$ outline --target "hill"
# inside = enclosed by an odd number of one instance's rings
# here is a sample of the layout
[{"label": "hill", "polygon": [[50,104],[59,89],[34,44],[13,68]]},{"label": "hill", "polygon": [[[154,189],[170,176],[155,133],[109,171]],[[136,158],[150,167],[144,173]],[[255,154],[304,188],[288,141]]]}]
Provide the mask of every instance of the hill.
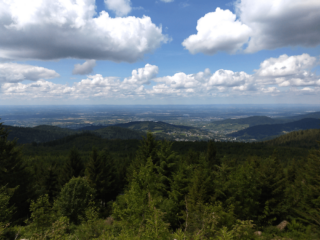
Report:
[{"label": "hill", "polygon": [[259,125],[247,128],[234,133],[228,134],[228,136],[235,137],[243,139],[251,139],[262,140],[267,138],[271,138],[277,136],[290,132],[299,130],[314,129],[319,129],[320,127],[320,119],[308,118],[303,119],[298,121],[281,124],[263,125]]},{"label": "hill", "polygon": [[287,120],[283,119],[276,119],[265,116],[253,116],[251,117],[235,119],[227,119],[219,121],[215,121],[211,123],[218,124],[234,124],[249,125],[249,127],[255,126],[257,125],[276,124],[283,123]]},{"label": "hill", "polygon": [[193,127],[180,125],[175,125],[167,123],[160,121],[156,122],[152,121],[134,121],[136,122],[132,122],[121,124],[117,124],[113,126],[115,126],[123,128],[126,128],[134,130],[145,131],[149,131],[157,133],[158,132],[165,132],[165,133],[177,131],[188,131],[197,128]]},{"label": "hill", "polygon": [[146,136],[146,133],[144,132],[130,129],[118,127],[116,126],[111,126],[103,128],[91,132],[96,134],[104,139],[120,139],[124,140],[133,139],[142,139],[143,136]]},{"label": "hill", "polygon": [[101,129],[108,127],[109,126],[103,125],[105,126],[99,125],[90,125],[92,126],[88,126],[75,129],[78,131],[93,131]]},{"label": "hill", "polygon": [[33,128],[27,127],[3,126],[9,131],[8,140],[12,140],[16,139],[19,144],[31,143],[33,142],[38,143],[51,141],[59,139],[76,133],[74,130],[67,129],[54,126],[42,125]]},{"label": "hill", "polygon": [[263,142],[267,145],[272,146],[283,146],[299,148],[309,148],[307,149],[314,148],[318,148],[319,146],[318,142],[320,141],[320,129],[308,129],[306,130],[294,131],[278,137],[274,139]]},{"label": "hill", "polygon": [[276,118],[278,119],[286,121],[295,121],[300,120],[306,118],[314,118],[319,119],[320,117],[320,112],[312,112],[314,113],[303,114],[289,117],[283,118]]}]

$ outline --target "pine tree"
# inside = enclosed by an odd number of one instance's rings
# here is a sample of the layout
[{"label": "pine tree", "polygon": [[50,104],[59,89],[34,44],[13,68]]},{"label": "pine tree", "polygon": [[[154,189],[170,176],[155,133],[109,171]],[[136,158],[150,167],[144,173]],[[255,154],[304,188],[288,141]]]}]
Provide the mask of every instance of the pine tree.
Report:
[{"label": "pine tree", "polygon": [[62,186],[68,182],[69,182],[72,177],[82,177],[84,173],[84,165],[82,161],[81,157],[77,149],[74,147],[70,152],[66,163],[62,172],[61,180],[61,184]]},{"label": "pine tree", "polygon": [[28,184],[32,181],[25,167],[20,150],[16,146],[16,141],[8,141],[8,136],[9,132],[3,127],[2,123],[0,123],[0,167],[1,165],[0,174],[0,186],[6,186],[8,190],[14,192],[10,199],[9,206],[15,206],[16,210],[14,214],[13,219],[15,222],[19,221],[23,221],[28,216],[29,210],[28,199],[33,197],[33,195],[29,188]]}]

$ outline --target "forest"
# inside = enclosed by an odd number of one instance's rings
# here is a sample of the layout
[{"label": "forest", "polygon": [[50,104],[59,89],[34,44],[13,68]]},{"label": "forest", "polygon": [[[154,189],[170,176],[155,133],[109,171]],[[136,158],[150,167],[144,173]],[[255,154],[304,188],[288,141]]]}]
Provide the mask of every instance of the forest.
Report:
[{"label": "forest", "polygon": [[16,140],[8,140],[9,131],[0,123],[0,239],[115,239],[119,240],[132,239],[168,239],[185,240],[208,239],[234,240],[259,239],[320,239],[320,153],[319,146],[320,130],[306,130],[287,134],[270,141],[254,143],[201,141],[191,142],[177,142],[156,139],[149,131],[142,139],[110,140],[85,132],[44,143],[18,144]]}]

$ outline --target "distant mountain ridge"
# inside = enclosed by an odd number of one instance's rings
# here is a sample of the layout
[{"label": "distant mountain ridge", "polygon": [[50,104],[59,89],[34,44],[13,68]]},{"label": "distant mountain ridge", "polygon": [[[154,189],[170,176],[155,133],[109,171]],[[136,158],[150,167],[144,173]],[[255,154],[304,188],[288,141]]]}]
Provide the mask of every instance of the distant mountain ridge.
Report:
[{"label": "distant mountain ridge", "polygon": [[245,124],[250,126],[248,127],[256,126],[256,125],[275,124],[283,123],[287,120],[283,120],[272,118],[265,116],[252,116],[252,117],[233,119],[227,119],[218,121],[214,121],[211,123],[218,124]]},{"label": "distant mountain ridge", "polygon": [[265,116],[254,116],[243,118],[231,119],[227,119],[216,121],[212,121],[212,123],[217,124],[238,124],[249,125],[249,127],[254,127],[252,126],[271,124],[278,124],[292,122],[307,118],[312,118],[319,119],[320,117],[320,112],[312,112],[314,113],[310,113],[293,116],[287,117],[273,118]]},{"label": "distant mountain ridge", "polygon": [[122,124],[118,124],[110,126],[90,126],[84,127],[74,130],[66,128],[61,128],[56,126],[42,125],[34,127],[27,127],[5,126],[9,131],[8,139],[11,140],[17,139],[18,144],[35,143],[43,143],[58,140],[70,136],[86,132],[91,133],[104,139],[110,139],[108,140],[117,139],[125,140],[136,139],[141,139],[145,136],[147,131],[152,131],[157,139],[163,139],[174,140],[174,137],[167,134],[168,132],[196,131],[202,131],[197,128],[186,126],[175,125],[163,122],[142,121],[140,122],[131,122]]},{"label": "distant mountain ridge", "polygon": [[186,130],[197,129],[197,128],[189,126],[177,125],[167,123],[160,121],[136,121],[132,122],[113,125],[114,126],[131,129],[133,130],[146,131],[153,131],[151,132],[158,131],[162,131],[166,132],[173,131],[179,131]]},{"label": "distant mountain ridge", "polygon": [[320,129],[320,119],[310,118],[305,118],[298,121],[280,124],[274,124],[258,125],[241,130],[230,134],[228,134],[228,136],[240,138],[245,139],[253,139],[260,140],[275,136],[277,136],[285,133],[299,130],[312,129]]},{"label": "distant mountain ridge", "polygon": [[319,148],[320,146],[318,142],[320,141],[320,129],[306,129],[308,130],[303,130],[291,132],[273,139],[263,142],[267,145],[274,146],[284,146],[302,148]]}]

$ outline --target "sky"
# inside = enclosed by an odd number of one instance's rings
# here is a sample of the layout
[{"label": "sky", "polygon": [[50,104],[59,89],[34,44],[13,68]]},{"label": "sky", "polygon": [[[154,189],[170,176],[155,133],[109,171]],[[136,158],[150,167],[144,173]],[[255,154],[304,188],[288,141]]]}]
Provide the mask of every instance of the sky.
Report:
[{"label": "sky", "polygon": [[0,0],[0,105],[26,105],[119,104],[286,104],[320,104],[320,0],[239,0],[235,1],[209,0],[34,0]]}]

